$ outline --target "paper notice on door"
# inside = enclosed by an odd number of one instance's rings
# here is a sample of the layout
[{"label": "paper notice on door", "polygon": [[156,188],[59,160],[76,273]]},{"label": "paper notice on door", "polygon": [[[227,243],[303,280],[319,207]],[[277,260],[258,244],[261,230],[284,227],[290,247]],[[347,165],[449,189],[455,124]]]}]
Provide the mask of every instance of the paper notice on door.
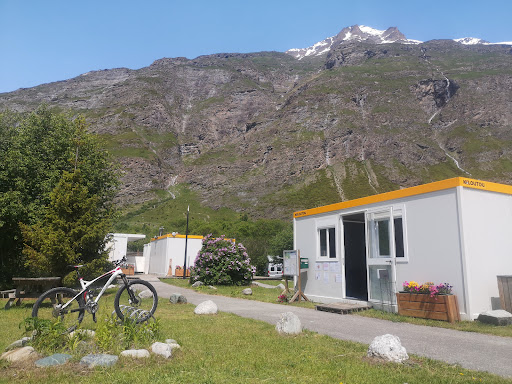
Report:
[{"label": "paper notice on door", "polygon": [[322,263],[317,263],[319,262],[315,263],[315,270],[317,271],[321,271],[322,269]]},{"label": "paper notice on door", "polygon": [[329,272],[324,272],[324,283],[329,283]]},{"label": "paper notice on door", "polygon": [[337,283],[341,283],[342,281],[342,275],[340,274],[336,274],[335,277],[335,282]]},{"label": "paper notice on door", "polygon": [[315,275],[315,280],[320,280],[321,278],[321,272],[316,272]]}]

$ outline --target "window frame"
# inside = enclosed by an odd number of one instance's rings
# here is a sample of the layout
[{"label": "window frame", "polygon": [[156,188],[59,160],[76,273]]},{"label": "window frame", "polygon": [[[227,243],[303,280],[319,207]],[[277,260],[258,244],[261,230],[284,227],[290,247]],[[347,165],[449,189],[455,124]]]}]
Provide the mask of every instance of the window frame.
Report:
[{"label": "window frame", "polygon": [[[329,261],[336,262],[340,261],[339,238],[339,233],[336,218],[333,218],[329,220],[320,220],[316,222],[316,260],[322,262]],[[326,231],[326,239],[327,255],[322,257],[321,252],[321,233],[322,229]],[[332,248],[334,246],[334,257],[330,257]],[[331,232],[334,236],[334,239],[331,238]]]}]

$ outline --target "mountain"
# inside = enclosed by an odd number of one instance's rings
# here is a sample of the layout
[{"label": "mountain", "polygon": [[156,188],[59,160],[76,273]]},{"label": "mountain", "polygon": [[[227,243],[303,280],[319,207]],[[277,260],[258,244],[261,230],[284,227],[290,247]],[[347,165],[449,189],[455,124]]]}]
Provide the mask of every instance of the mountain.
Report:
[{"label": "mountain", "polygon": [[[340,44],[344,44],[354,42],[366,42],[376,44],[388,44],[392,43],[411,44],[421,44],[422,42],[418,40],[408,39],[395,27],[391,27],[385,30],[379,30],[363,25],[356,25],[342,29],[336,36],[329,37],[306,48],[291,48],[285,52],[299,60],[309,56],[317,56],[326,54],[334,47]],[[452,40],[465,45],[486,44],[484,45],[495,44],[512,45],[512,42],[491,43],[483,39],[471,37],[461,38]]]},{"label": "mountain", "polygon": [[333,47],[339,44],[350,42],[366,42],[376,44],[387,44],[391,43],[416,44],[420,43],[419,41],[407,39],[396,27],[391,27],[386,30],[379,30],[362,25],[355,25],[353,26],[344,28],[335,36],[327,38],[307,48],[294,48],[286,51],[286,53],[300,60],[305,57],[310,56],[317,56],[328,52]]},{"label": "mountain", "polygon": [[[328,52],[319,56],[309,55],[299,60],[287,53],[261,52],[248,54],[222,53],[194,58],[165,58],[137,71],[123,68],[90,72],[72,79],[0,94],[0,111],[6,108],[25,113],[44,103],[55,109],[84,115],[90,124],[90,129],[101,137],[105,145],[119,160],[123,174],[118,201],[123,207],[137,209],[145,202],[143,211],[159,209],[158,201],[170,204],[184,196],[194,195],[200,203],[213,209],[228,208],[257,217],[290,219],[293,211],[360,197],[460,175],[512,184],[512,48],[506,45],[464,45],[451,40],[439,40],[407,45],[398,30],[388,30],[397,42],[382,44],[383,35],[372,35],[362,27],[340,31]],[[349,34],[361,37],[346,41]]]}]

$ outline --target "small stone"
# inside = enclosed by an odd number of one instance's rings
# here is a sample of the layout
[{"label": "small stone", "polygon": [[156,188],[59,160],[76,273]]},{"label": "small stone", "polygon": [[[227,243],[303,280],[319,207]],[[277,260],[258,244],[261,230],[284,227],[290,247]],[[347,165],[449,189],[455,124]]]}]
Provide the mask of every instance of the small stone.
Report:
[{"label": "small stone", "polygon": [[87,329],[78,329],[78,330],[70,332],[68,336],[71,338],[75,336],[75,334],[79,334],[86,337],[90,338],[94,338],[95,336],[95,331]]},{"label": "small stone", "polygon": [[12,343],[4,349],[6,350],[4,351],[9,351],[14,349],[24,347],[27,343],[27,342],[31,340],[31,338],[29,337],[23,337],[23,338]]},{"label": "small stone", "polygon": [[38,355],[37,354],[37,353],[32,346],[26,346],[24,347],[15,349],[4,353],[0,356],[0,360],[6,360],[12,362],[20,361],[24,361],[32,358]]},{"label": "small stone", "polygon": [[401,363],[409,358],[405,348],[401,344],[400,339],[396,336],[390,334],[386,334],[381,336],[375,337],[368,349],[367,354],[368,357],[375,357],[383,359],[388,361]]},{"label": "small stone", "polygon": [[166,343],[156,342],[151,345],[152,352],[165,358],[167,358],[171,357],[172,353],[172,349],[170,345]]},{"label": "small stone", "polygon": [[187,300],[185,296],[179,293],[172,293],[169,300],[171,304],[186,304],[187,302]]},{"label": "small stone", "polygon": [[252,295],[252,293],[253,293],[251,288],[247,288],[243,290],[242,289],[242,294],[245,295]]},{"label": "small stone", "polygon": [[178,342],[174,339],[167,339],[166,338],[165,343],[169,344],[173,344]]},{"label": "small stone", "polygon": [[211,285],[209,285],[208,288],[213,290],[217,290],[217,288]]},{"label": "small stone", "polygon": [[80,360],[80,364],[88,367],[89,368],[93,368],[97,366],[105,367],[109,367],[114,365],[118,360],[118,356],[106,354],[92,354],[85,356]]},{"label": "small stone", "polygon": [[282,290],[286,289],[285,288],[284,284],[281,283],[277,285],[276,288]]},{"label": "small stone", "polygon": [[201,287],[199,286],[205,285],[200,281],[195,281],[197,282],[193,283],[191,287],[194,288]]},{"label": "small stone", "polygon": [[36,361],[35,364],[38,367],[45,367],[61,365],[65,364],[72,356],[68,354],[63,354],[59,353],[44,358]]},{"label": "small stone", "polygon": [[482,313],[478,316],[477,320],[483,323],[491,324],[499,326],[504,326],[512,324],[512,314],[507,311],[501,309],[499,310],[493,310]]},{"label": "small stone", "polygon": [[282,314],[280,319],[276,325],[276,329],[279,334],[300,334],[302,331],[302,327],[300,319],[292,312],[287,312]]},{"label": "small stone", "polygon": [[212,301],[208,300],[201,303],[195,308],[194,313],[198,315],[216,314],[218,311],[217,305]]},{"label": "small stone", "polygon": [[135,358],[148,358],[150,357],[150,353],[148,350],[144,349],[133,349],[129,350],[125,350],[120,353],[120,356]]},{"label": "small stone", "polygon": [[150,298],[154,295],[153,294],[149,289],[147,290],[141,291],[139,294],[138,292],[138,296],[143,299],[146,298]]}]

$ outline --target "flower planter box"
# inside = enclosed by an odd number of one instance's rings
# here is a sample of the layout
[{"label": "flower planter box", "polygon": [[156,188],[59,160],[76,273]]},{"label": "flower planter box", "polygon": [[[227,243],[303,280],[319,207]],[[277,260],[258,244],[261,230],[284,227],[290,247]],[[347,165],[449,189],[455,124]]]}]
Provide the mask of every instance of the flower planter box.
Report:
[{"label": "flower planter box", "polygon": [[123,268],[123,267],[121,268],[122,272],[126,275],[134,275],[134,266],[132,265],[127,265],[127,266]]},{"label": "flower planter box", "polygon": [[460,315],[458,306],[457,295],[439,295],[432,297],[428,294],[419,294],[403,292],[397,293],[398,312],[400,315],[423,318],[447,321],[452,323],[456,321],[460,321]]},{"label": "flower planter box", "polygon": [[[181,269],[175,269],[175,276],[178,277],[183,277],[183,271],[185,270]],[[189,277],[190,275],[190,271],[188,268],[186,272],[186,277]]]}]

